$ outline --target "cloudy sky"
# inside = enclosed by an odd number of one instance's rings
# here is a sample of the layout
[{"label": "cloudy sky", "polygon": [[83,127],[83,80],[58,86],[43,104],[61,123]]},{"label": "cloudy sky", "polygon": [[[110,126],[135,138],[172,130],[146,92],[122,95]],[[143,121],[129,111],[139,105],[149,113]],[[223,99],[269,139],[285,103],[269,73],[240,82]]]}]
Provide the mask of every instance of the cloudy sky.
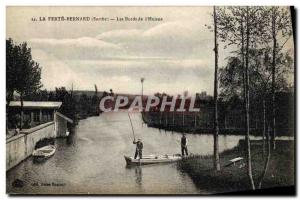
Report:
[{"label": "cloudy sky", "polygon": [[[96,83],[99,90],[108,90],[112,88],[115,92],[139,94],[141,90],[140,78],[145,77],[144,89],[145,93],[150,94],[157,92],[166,92],[174,95],[188,90],[190,94],[197,92],[206,91],[211,94],[213,90],[213,72],[214,68],[213,35],[204,25],[212,23],[211,13],[213,7],[7,7],[7,38],[10,37],[17,42],[27,41],[32,50],[33,59],[39,63],[42,68],[42,82],[45,89],[53,89],[59,86],[70,88],[73,82],[74,89],[93,90]],[[74,22],[32,21],[31,18],[48,17],[60,17],[106,17],[116,19],[116,17],[153,17],[162,18],[162,21],[140,22],[126,21],[120,22],[115,20],[106,22]],[[224,57],[220,56],[220,62],[224,64]]]}]

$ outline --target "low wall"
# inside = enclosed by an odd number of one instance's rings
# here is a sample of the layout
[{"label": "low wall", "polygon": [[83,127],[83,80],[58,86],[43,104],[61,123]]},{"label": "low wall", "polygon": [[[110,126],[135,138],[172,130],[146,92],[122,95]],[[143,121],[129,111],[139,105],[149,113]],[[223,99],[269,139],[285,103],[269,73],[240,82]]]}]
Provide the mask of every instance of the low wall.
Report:
[{"label": "low wall", "polygon": [[42,124],[33,128],[29,129],[22,130],[21,133],[6,140],[6,171],[12,168],[28,157],[33,153],[35,146],[38,141],[43,139],[46,138],[51,138],[56,136],[54,122],[47,122],[49,123]]}]

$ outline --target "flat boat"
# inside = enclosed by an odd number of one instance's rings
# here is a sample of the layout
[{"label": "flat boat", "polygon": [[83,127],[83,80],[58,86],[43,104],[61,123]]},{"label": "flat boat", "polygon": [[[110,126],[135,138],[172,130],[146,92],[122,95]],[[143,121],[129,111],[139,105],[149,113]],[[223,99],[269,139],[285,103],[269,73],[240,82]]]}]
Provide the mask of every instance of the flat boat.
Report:
[{"label": "flat boat", "polygon": [[138,159],[134,159],[133,157],[128,156],[124,156],[125,160],[127,165],[145,165],[150,164],[167,163],[176,162],[180,160],[182,160],[182,156],[179,154],[176,154],[172,155],[146,155],[141,158],[143,159],[136,158]]}]

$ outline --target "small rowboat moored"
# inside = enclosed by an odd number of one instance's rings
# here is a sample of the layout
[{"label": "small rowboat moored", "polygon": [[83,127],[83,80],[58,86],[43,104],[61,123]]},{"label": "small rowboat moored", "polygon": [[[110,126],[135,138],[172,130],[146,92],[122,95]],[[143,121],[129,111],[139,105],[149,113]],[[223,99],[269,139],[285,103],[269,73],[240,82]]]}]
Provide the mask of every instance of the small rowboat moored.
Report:
[{"label": "small rowboat moored", "polygon": [[46,146],[39,148],[35,150],[34,151],[32,154],[32,155],[34,158],[38,158],[42,159],[51,157],[55,153],[56,149],[54,145],[50,145]]}]

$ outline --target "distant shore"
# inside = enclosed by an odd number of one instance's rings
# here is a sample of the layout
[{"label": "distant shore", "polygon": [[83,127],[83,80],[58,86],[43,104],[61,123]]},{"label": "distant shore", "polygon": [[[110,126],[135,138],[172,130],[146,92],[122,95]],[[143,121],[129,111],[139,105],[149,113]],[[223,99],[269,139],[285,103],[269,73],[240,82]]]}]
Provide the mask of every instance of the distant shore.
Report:
[{"label": "distant shore", "polygon": [[[146,112],[142,114],[143,122],[149,127],[161,129],[167,131],[183,132],[193,134],[213,134],[213,124],[208,123],[199,125],[199,116],[196,118],[188,114],[184,117],[186,118],[183,124],[181,117],[175,114],[175,120],[168,116],[166,119],[163,114],[162,116],[156,114],[150,113],[150,114]],[[224,135],[243,135],[244,129],[243,127],[229,127],[219,126],[219,134]],[[294,137],[294,128],[279,130],[277,132],[277,136],[283,136]],[[259,127],[250,129],[250,134],[256,136],[262,136],[263,129]]]}]

